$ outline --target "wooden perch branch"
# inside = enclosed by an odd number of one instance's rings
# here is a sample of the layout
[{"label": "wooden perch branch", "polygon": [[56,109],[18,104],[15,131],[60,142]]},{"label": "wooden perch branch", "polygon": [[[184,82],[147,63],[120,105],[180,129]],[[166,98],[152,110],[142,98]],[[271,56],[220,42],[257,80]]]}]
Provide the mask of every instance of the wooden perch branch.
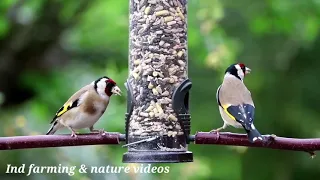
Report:
[{"label": "wooden perch branch", "polygon": [[103,134],[79,134],[76,138],[72,137],[68,134],[68,135],[46,135],[24,136],[2,137],[0,137],[0,150],[24,149],[29,148],[44,148],[51,147],[74,146],[91,145],[112,144],[120,144],[120,140],[125,136],[118,133],[107,133]]},{"label": "wooden perch branch", "polygon": [[[265,142],[257,141],[254,143],[250,143],[247,138],[247,134],[240,134],[225,132],[220,132],[219,135],[217,133],[197,132],[194,136],[190,136],[190,140],[197,144],[206,144],[225,145],[240,146],[255,147],[275,149],[284,150],[301,151],[308,152],[313,158],[315,155],[315,151],[320,150],[320,138],[308,139],[302,139],[279,137],[271,135],[264,135],[265,139]],[[125,135],[118,133],[107,133],[103,135],[99,134],[80,134],[75,138],[70,136],[70,134],[58,135],[46,135],[24,136],[0,137],[0,150],[10,150],[17,149],[38,148],[57,147],[68,146],[74,146],[112,144],[116,145],[125,140]]]},{"label": "wooden perch branch", "polygon": [[320,150],[320,138],[308,139],[287,138],[283,137],[278,137],[274,135],[264,135],[265,139],[265,142],[257,141],[254,143],[250,143],[247,138],[247,134],[240,134],[224,132],[220,132],[219,135],[217,133],[197,132],[194,138],[194,144],[205,144],[228,145],[241,146],[256,147],[267,148],[285,150],[300,151],[304,151],[310,153],[311,157],[315,155],[314,151]]}]

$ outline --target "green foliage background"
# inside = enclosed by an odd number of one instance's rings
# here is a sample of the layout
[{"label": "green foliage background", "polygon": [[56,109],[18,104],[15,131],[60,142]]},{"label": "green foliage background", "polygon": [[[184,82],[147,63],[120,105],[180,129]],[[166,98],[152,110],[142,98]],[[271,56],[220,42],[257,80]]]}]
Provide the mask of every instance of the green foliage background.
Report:
[{"label": "green foliage background", "polygon": [[[215,92],[221,82],[225,68],[231,63],[241,61],[254,71],[244,81],[251,91],[256,104],[256,127],[264,134],[276,134],[280,136],[303,138],[320,136],[320,126],[318,104],[320,97],[320,83],[319,79],[320,65],[319,57],[320,39],[319,33],[320,19],[320,1],[316,0],[293,1],[289,0],[267,0],[263,1],[245,0],[234,1],[230,0],[190,0],[188,15],[189,76],[193,83],[191,95],[192,133],[199,131],[208,131],[222,125],[215,98]],[[8,76],[4,73],[0,74],[0,102],[5,103],[7,98],[5,92],[1,88],[9,87],[13,89],[20,88],[21,92],[14,95],[18,99],[27,91],[32,92],[32,96],[20,102],[1,107],[0,112],[0,136],[10,136],[44,134],[49,127],[49,123],[54,114],[67,98],[84,85],[103,75],[111,77],[119,84],[121,89],[125,90],[124,83],[128,75],[128,0],[69,0],[65,1],[61,0],[0,0],[0,72],[9,72]],[[119,146],[88,146],[6,151],[0,151],[0,179],[18,179],[23,178],[39,180],[54,179],[178,179],[253,180],[257,179],[288,180],[313,179],[320,176],[320,162],[318,158],[312,160],[307,153],[242,147],[195,145],[191,144],[188,149],[194,153],[194,162],[182,164],[164,164],[170,166],[170,174],[77,174],[71,177],[64,174],[38,174],[27,177],[15,174],[5,174],[7,164],[17,165],[33,163],[37,165],[74,165],[78,166],[82,164],[99,166],[116,165],[128,165],[121,162],[122,155],[127,150]],[[126,95],[119,97],[113,97],[108,109],[96,126],[111,132],[124,132],[124,114],[126,110]],[[229,127],[226,131],[239,132],[243,131]],[[9,70],[4,68],[8,63],[12,65]],[[67,130],[59,133],[69,133]],[[6,79],[10,82],[5,85]]]}]

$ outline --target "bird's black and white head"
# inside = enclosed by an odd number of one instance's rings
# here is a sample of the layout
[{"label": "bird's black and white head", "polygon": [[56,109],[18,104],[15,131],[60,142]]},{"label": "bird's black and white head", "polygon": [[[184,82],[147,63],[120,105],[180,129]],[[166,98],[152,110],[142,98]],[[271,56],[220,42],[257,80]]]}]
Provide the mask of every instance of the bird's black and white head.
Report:
[{"label": "bird's black and white head", "polygon": [[241,80],[243,80],[245,76],[246,75],[250,73],[251,71],[252,70],[244,65],[246,64],[240,63],[236,63],[238,64],[233,64],[228,67],[225,72],[225,76],[229,76],[232,75],[236,77]]},{"label": "bird's black and white head", "polygon": [[116,84],[116,82],[109,78],[105,76],[100,78],[95,81],[94,82],[94,87],[98,94],[103,97],[109,97],[113,94],[122,96],[121,95],[121,93],[122,93],[120,89]]}]

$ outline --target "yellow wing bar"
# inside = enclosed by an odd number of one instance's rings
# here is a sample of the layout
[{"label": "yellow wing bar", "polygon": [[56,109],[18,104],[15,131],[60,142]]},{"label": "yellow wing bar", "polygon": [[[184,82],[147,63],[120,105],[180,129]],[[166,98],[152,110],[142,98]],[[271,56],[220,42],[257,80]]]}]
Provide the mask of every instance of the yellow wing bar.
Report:
[{"label": "yellow wing bar", "polygon": [[223,109],[225,112],[231,119],[236,120],[236,119],[233,115],[229,113],[227,109],[228,109],[228,107],[232,106],[230,105],[222,105]]},{"label": "yellow wing bar", "polygon": [[66,104],[61,108],[60,109],[56,114],[57,118],[58,117],[65,113],[66,112],[71,108],[73,103],[71,102],[68,104]]}]

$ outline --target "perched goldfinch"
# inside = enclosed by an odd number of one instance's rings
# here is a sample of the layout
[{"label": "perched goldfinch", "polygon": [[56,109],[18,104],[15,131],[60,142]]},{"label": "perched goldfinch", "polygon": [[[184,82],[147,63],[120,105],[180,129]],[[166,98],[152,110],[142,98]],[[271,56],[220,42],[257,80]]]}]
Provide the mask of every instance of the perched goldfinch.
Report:
[{"label": "perched goldfinch", "polygon": [[109,103],[110,98],[113,94],[117,95],[121,95],[121,91],[120,89],[113,80],[105,76],[104,76],[89,84],[82,88],[70,97],[66,103],[57,111],[55,116],[51,122],[52,126],[51,127],[46,134],[49,135],[53,134],[59,129],[66,127],[72,132],[71,137],[76,137],[77,136],[75,131],[84,128],[89,128],[91,132],[104,132],[104,129],[98,130],[94,129],[94,125],[99,119],[105,111]]},{"label": "perched goldfinch", "polygon": [[223,126],[210,132],[218,132],[223,129],[230,125],[237,128],[244,128],[247,133],[249,141],[253,143],[258,139],[263,140],[263,138],[253,124],[254,120],[254,116],[255,108],[250,92],[244,84],[243,80],[246,75],[252,71],[242,63],[238,63],[230,66],[226,69],[224,78],[222,84],[218,88],[216,93],[216,97],[219,108],[220,114],[224,122]]}]

